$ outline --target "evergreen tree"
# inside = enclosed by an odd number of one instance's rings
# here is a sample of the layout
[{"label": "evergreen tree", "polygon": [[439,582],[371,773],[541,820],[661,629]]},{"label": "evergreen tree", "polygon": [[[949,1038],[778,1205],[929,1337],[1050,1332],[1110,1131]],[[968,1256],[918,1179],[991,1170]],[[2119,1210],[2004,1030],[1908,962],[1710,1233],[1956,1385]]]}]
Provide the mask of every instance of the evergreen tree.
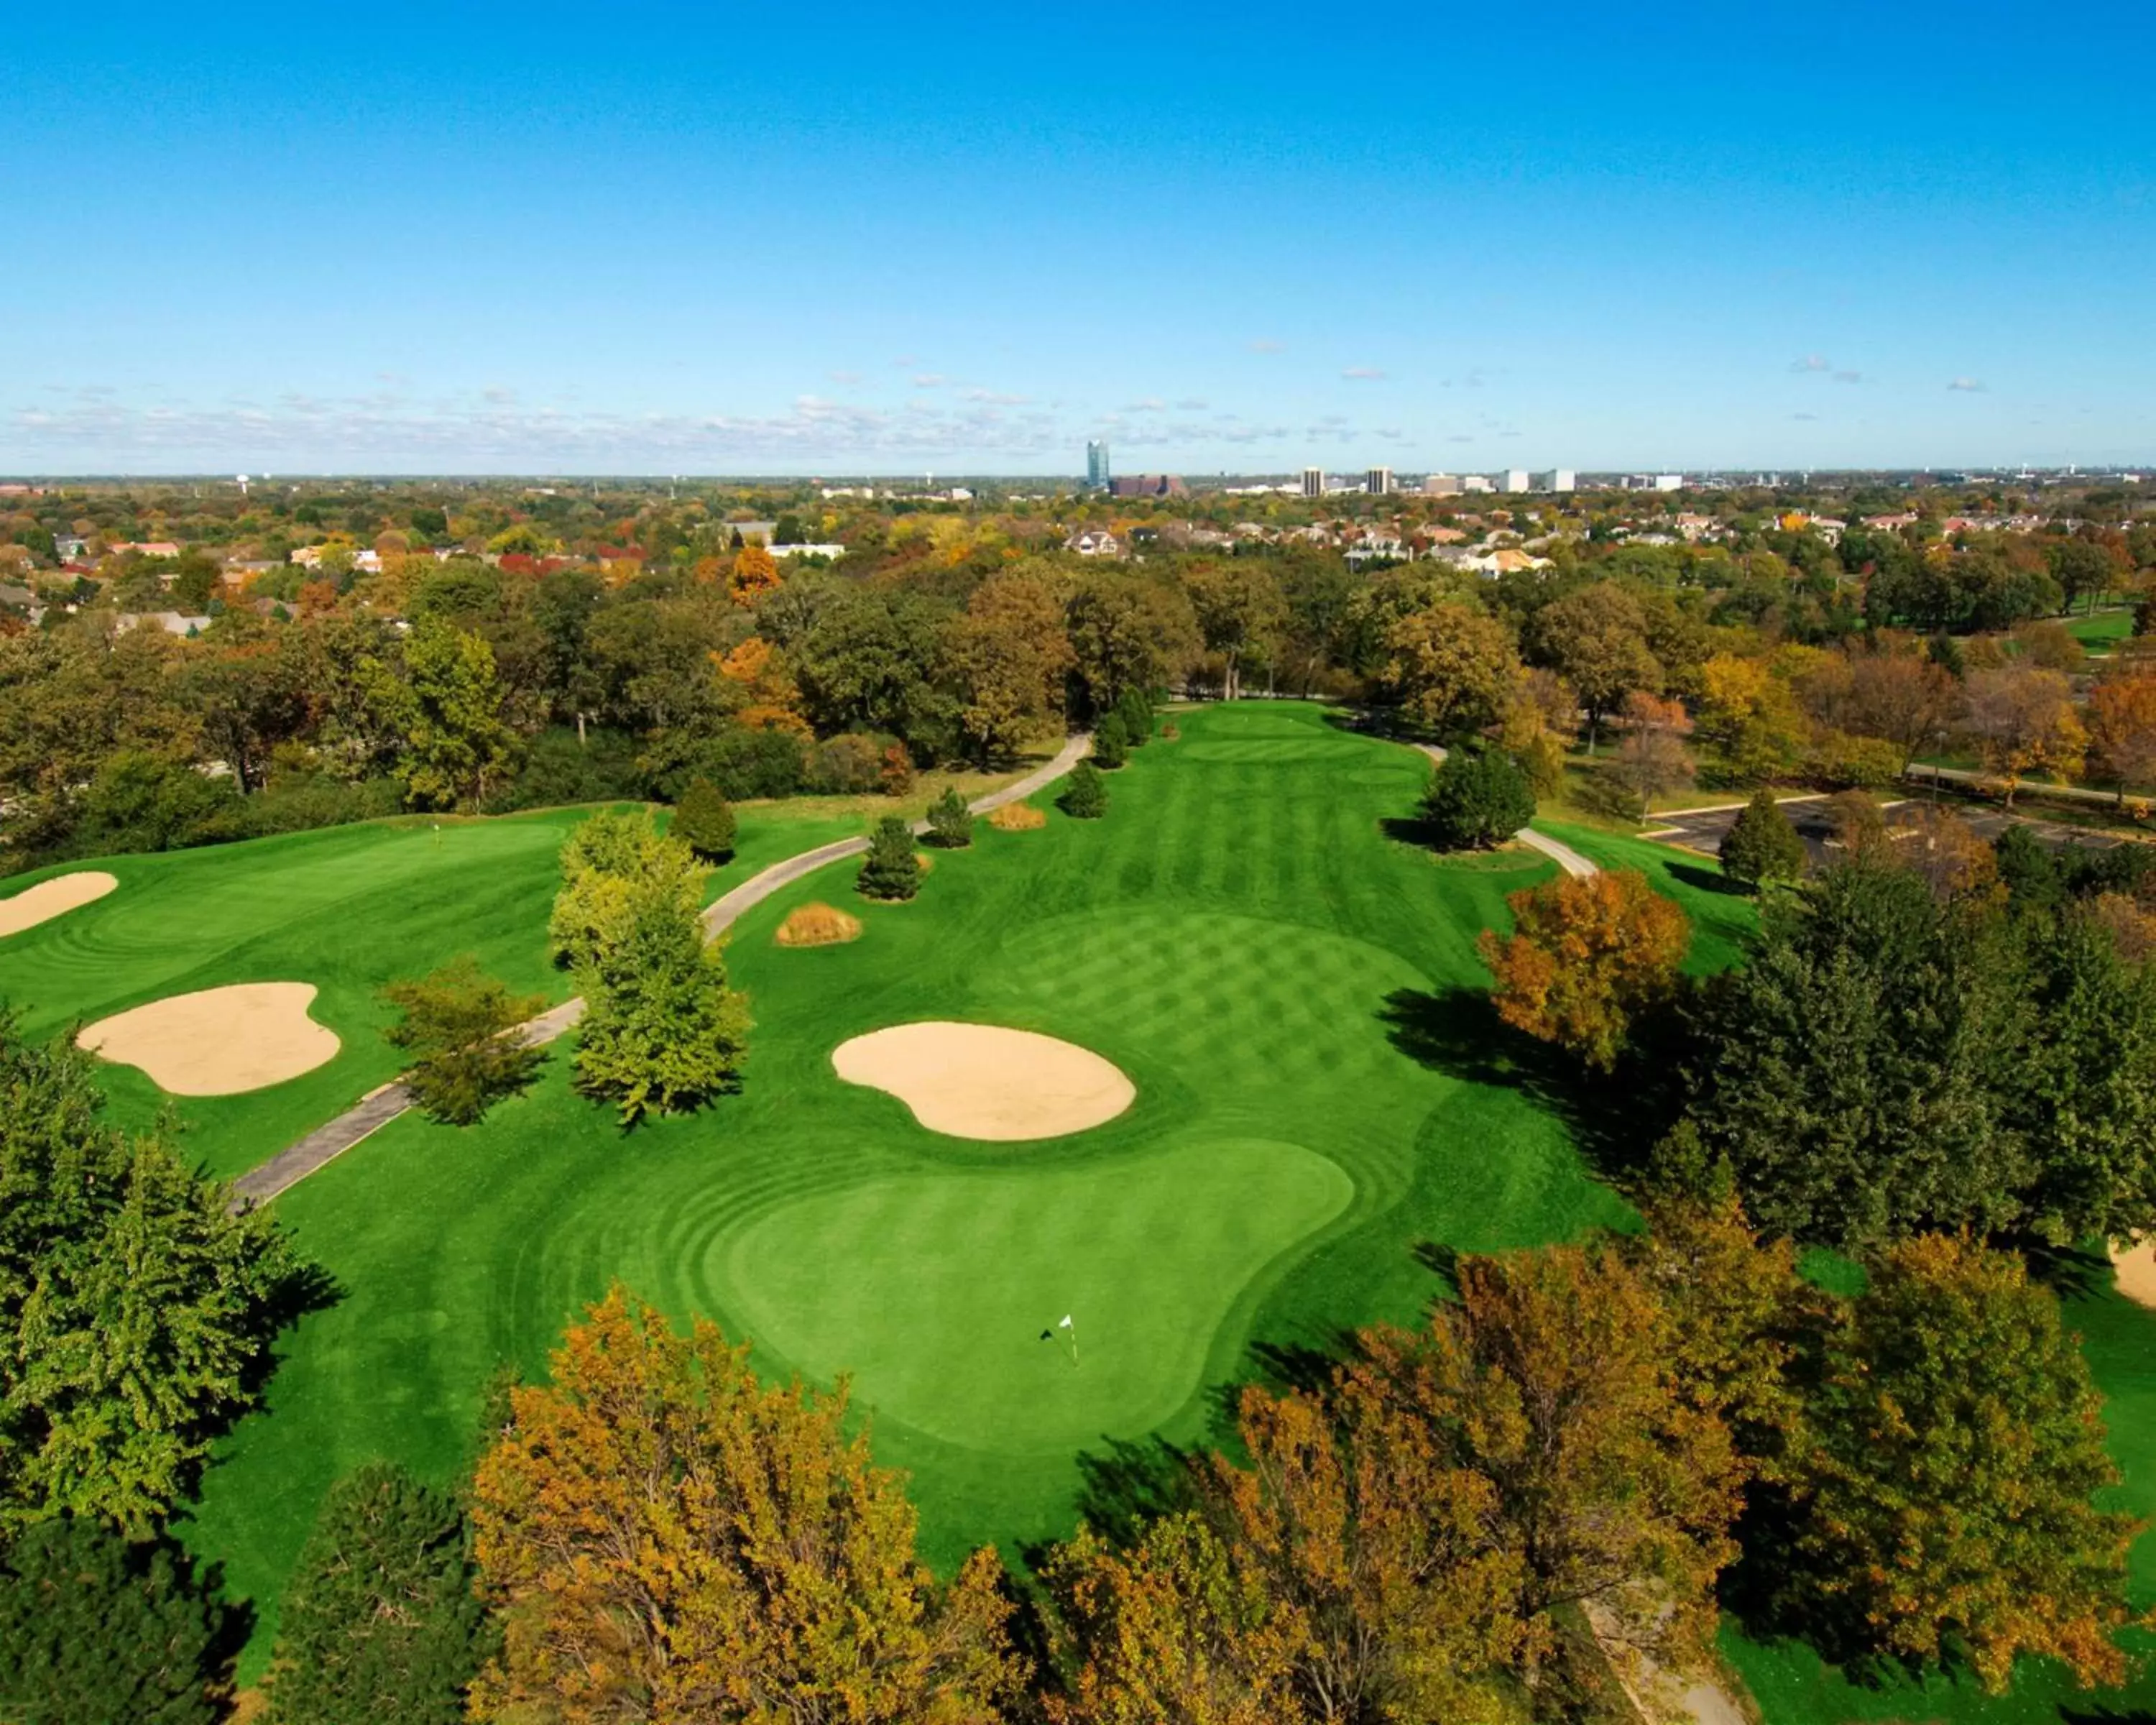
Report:
[{"label": "evergreen tree", "polygon": [[1535,798],[1527,775],[1508,752],[1462,745],[1449,751],[1427,788],[1422,803],[1422,817],[1440,850],[1487,849],[1504,841],[1528,824],[1536,811]]},{"label": "evergreen tree", "polygon": [[1144,691],[1135,686],[1124,690],[1113,709],[1122,722],[1129,747],[1137,749],[1152,739],[1155,717],[1152,701]]},{"label": "evergreen tree", "polygon": [[1130,744],[1126,729],[1119,714],[1111,711],[1097,725],[1093,734],[1091,759],[1095,766],[1101,770],[1111,771],[1121,768],[1127,761]]},{"label": "evergreen tree", "polygon": [[886,901],[902,901],[912,899],[919,891],[920,867],[915,854],[914,838],[904,819],[890,815],[880,821],[872,836],[870,850],[857,877],[856,888],[864,896]]},{"label": "evergreen tree", "polygon": [[459,1725],[465,1716],[465,1691],[483,1661],[484,1609],[474,1594],[461,1515],[454,1500],[390,1465],[377,1461],[336,1482],[325,1500],[284,1602],[276,1661],[269,1681],[271,1725]]},{"label": "evergreen tree", "polygon": [[700,776],[691,780],[675,808],[670,833],[687,845],[699,859],[708,863],[725,863],[733,856],[737,838],[737,821],[732,807],[709,780]]},{"label": "evergreen tree", "polygon": [[1999,877],[2016,911],[2043,910],[2058,907],[2066,896],[2061,869],[2053,854],[2033,837],[2028,828],[2018,823],[2010,826],[1994,843],[1994,855]]},{"label": "evergreen tree", "polygon": [[513,1032],[545,1009],[544,996],[513,996],[501,982],[480,972],[475,957],[466,953],[423,979],[392,983],[381,991],[383,1000],[402,1010],[402,1019],[385,1034],[391,1045],[418,1056],[404,1081],[421,1107],[438,1122],[466,1126],[480,1119],[495,1101],[524,1089],[545,1059],[544,1052]]},{"label": "evergreen tree", "polygon": [[1075,767],[1057,803],[1072,819],[1090,819],[1101,818],[1107,811],[1108,796],[1105,782],[1089,760],[1081,760]]},{"label": "evergreen tree", "polygon": [[954,788],[950,788],[929,809],[927,818],[931,828],[926,842],[941,848],[952,849],[967,847],[972,843],[973,815],[964,797]]},{"label": "evergreen tree", "polygon": [[259,1401],[302,1270],[267,1212],[231,1213],[229,1189],[198,1178],[161,1137],[130,1138],[100,1121],[104,1101],[87,1056],[63,1040],[42,1048],[23,1045],[0,1014],[0,1532],[64,1512],[101,1517],[131,1536],[148,1535],[190,1491],[213,1440]]},{"label": "evergreen tree", "polygon": [[575,1059],[578,1088],[585,1094],[615,1102],[625,1128],[652,1113],[685,1112],[737,1088],[749,1022],[743,996],[731,988],[718,951],[706,944],[700,920],[663,888],[632,900],[618,923],[608,927],[593,957],[577,973],[587,1004]]},{"label": "evergreen tree", "polygon": [[1720,847],[1720,859],[1725,875],[1756,890],[1769,883],[1793,882],[1803,877],[1808,857],[1803,841],[1768,788],[1756,791],[1728,831]]},{"label": "evergreen tree", "polygon": [[131,1545],[102,1523],[89,1517],[62,1517],[23,1530],[0,1558],[0,1717],[16,1725],[205,1725],[223,1718],[239,1625],[180,1549],[167,1542]]},{"label": "evergreen tree", "polygon": [[2118,1684],[2125,1664],[2112,1634],[2128,1621],[2125,1553],[2137,1527],[2129,1516],[2096,1509],[2091,1498],[2118,1480],[2106,1449],[2101,1402],[2075,1337],[2061,1326],[2056,1298],[2028,1280],[2019,1257],[1935,1235],[1897,1245],[1875,1265],[1870,1288],[1830,1334],[1809,1413],[1811,1438],[1799,1464],[1804,1487],[1793,1561],[1783,1570],[1786,1609],[1839,1656],[1875,1654],[1926,1665],[1967,1661],[1988,1691],[2004,1692],[2020,1655],[2060,1658],[2083,1684]]}]

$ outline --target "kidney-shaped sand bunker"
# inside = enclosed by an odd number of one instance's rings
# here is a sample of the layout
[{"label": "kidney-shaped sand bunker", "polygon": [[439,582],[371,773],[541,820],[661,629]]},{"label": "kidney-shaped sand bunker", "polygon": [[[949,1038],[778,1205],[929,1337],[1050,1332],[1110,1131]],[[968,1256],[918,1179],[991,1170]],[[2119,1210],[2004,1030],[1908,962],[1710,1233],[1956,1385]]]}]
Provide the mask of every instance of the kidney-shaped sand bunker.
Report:
[{"label": "kidney-shaped sand bunker", "polygon": [[1135,1098],[1135,1087],[1118,1068],[1096,1054],[1056,1038],[1003,1027],[947,1021],[929,1021],[892,1027],[849,1040],[833,1052],[833,1065],[841,1080],[888,1091],[906,1104],[921,1124],[933,1131],[981,1140],[1020,1141],[1063,1136],[1102,1124],[1123,1112]]},{"label": "kidney-shaped sand bunker", "polygon": [[305,1074],[335,1057],[341,1046],[337,1035],[307,1014],[318,990],[311,983],[276,983],[231,985],[162,999],[101,1020],[79,1033],[78,1045],[113,1061],[136,1065],[169,1094],[198,1096],[231,1095],[259,1089]]}]

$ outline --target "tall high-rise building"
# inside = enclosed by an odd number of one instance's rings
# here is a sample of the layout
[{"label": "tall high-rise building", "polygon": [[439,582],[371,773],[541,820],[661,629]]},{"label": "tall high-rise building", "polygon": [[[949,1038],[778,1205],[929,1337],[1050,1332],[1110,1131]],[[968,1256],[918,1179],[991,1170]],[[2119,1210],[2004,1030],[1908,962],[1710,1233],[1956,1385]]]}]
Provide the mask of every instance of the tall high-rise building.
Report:
[{"label": "tall high-rise building", "polygon": [[1326,491],[1325,475],[1322,468],[1307,467],[1301,473],[1301,493],[1306,498],[1320,498]]},{"label": "tall high-rise building", "polygon": [[1498,490],[1507,493],[1522,493],[1530,490],[1529,475],[1525,470],[1508,470],[1492,476]]},{"label": "tall high-rise building", "polygon": [[1374,467],[1368,470],[1365,484],[1366,491],[1372,495],[1389,495],[1395,490],[1393,470],[1389,467]]},{"label": "tall high-rise building", "polygon": [[1086,485],[1090,490],[1106,490],[1111,483],[1110,454],[1109,447],[1104,440],[1090,440],[1086,445]]},{"label": "tall high-rise building", "polygon": [[1576,477],[1573,470],[1557,469],[1534,475],[1532,482],[1534,490],[1559,493],[1570,493],[1576,490]]}]

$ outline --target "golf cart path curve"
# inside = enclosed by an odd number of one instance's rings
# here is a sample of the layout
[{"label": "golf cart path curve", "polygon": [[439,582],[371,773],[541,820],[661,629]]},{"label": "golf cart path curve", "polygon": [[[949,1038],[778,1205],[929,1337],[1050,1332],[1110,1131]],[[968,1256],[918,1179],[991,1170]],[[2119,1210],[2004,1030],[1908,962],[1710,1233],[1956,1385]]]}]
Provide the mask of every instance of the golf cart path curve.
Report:
[{"label": "golf cart path curve", "polygon": [[[233,1182],[232,1209],[239,1211],[267,1203],[399,1116],[413,1105],[412,1094],[403,1082],[391,1082]],[[706,941],[716,940],[742,914],[781,890],[824,865],[868,850],[870,840],[859,837],[826,844],[767,866],[713,902],[701,915]],[[978,817],[1028,797],[1065,776],[1089,750],[1090,733],[1071,737],[1051,760],[1014,783],[973,801],[968,809]],[[583,1016],[585,1003],[576,997],[516,1027],[513,1033],[531,1046],[544,1045],[567,1034]],[[929,830],[927,820],[911,825],[916,835]]]},{"label": "golf cart path curve", "polygon": [[[1565,874],[1577,878],[1589,878],[1599,872],[1598,866],[1572,848],[1529,827],[1523,827],[1514,836],[1522,843],[1553,860]],[[1434,761],[1441,764],[1448,752],[1440,746],[1419,742],[1409,745]]]}]

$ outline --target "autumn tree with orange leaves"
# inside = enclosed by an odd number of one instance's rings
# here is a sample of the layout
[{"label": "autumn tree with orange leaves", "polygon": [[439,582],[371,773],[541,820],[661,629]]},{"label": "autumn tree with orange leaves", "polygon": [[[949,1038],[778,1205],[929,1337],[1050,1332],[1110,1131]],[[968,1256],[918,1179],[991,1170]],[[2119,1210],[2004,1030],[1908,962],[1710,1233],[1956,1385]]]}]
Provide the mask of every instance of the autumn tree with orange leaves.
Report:
[{"label": "autumn tree with orange leaves", "polygon": [[1606,870],[1583,879],[1567,875],[1507,896],[1516,928],[1504,941],[1486,929],[1480,937],[1481,953],[1496,978],[1492,998],[1501,1019],[1514,1028],[1568,1050],[1601,1071],[1612,1070],[1635,1020],[1671,994],[1689,942],[1689,925],[1678,906],[1651,890],[1642,873]]},{"label": "autumn tree with orange leaves", "polygon": [[499,1615],[504,1641],[470,1694],[475,1720],[698,1725],[783,1720],[808,1725],[991,1725],[1018,1681],[994,1552],[978,1552],[947,1588],[915,1556],[916,1515],[896,1474],[871,1466],[865,1435],[846,1435],[847,1396],[760,1384],[747,1368],[747,1353],[702,1320],[685,1337],[618,1286],[567,1334],[547,1385],[515,1390],[509,1423],[477,1471],[472,1512],[482,1589]]},{"label": "autumn tree with orange leaves", "polygon": [[2156,784],[2156,670],[2138,669],[2129,674],[2100,680],[2090,691],[2087,708],[2087,731],[2103,771],[2116,781],[2122,804],[2131,785],[2146,788]]},{"label": "autumn tree with orange leaves", "polygon": [[1702,1652],[1713,1626],[1712,1580],[1736,1549],[1727,1536],[1743,1471],[1717,1409],[1680,1382],[1678,1340],[1664,1304],[1614,1249],[1599,1245],[1463,1260],[1459,1302],[1440,1306],[1423,1331],[1370,1330],[1322,1391],[1243,1392],[1238,1431],[1247,1466],[1215,1455],[1195,1476],[1195,1507],[1151,1522],[1125,1550],[1086,1532],[1060,1551],[1048,1572],[1065,1692],[1050,1704],[1059,1725],[1313,1725],[1318,1722],[1524,1720],[1550,1677],[1560,1612],[1588,1609],[1607,1641],[1684,1662]]},{"label": "autumn tree with orange leaves", "polygon": [[776,559],[762,544],[752,542],[743,546],[735,555],[728,580],[728,593],[735,603],[746,607],[752,605],[759,597],[781,585],[782,578]]}]

